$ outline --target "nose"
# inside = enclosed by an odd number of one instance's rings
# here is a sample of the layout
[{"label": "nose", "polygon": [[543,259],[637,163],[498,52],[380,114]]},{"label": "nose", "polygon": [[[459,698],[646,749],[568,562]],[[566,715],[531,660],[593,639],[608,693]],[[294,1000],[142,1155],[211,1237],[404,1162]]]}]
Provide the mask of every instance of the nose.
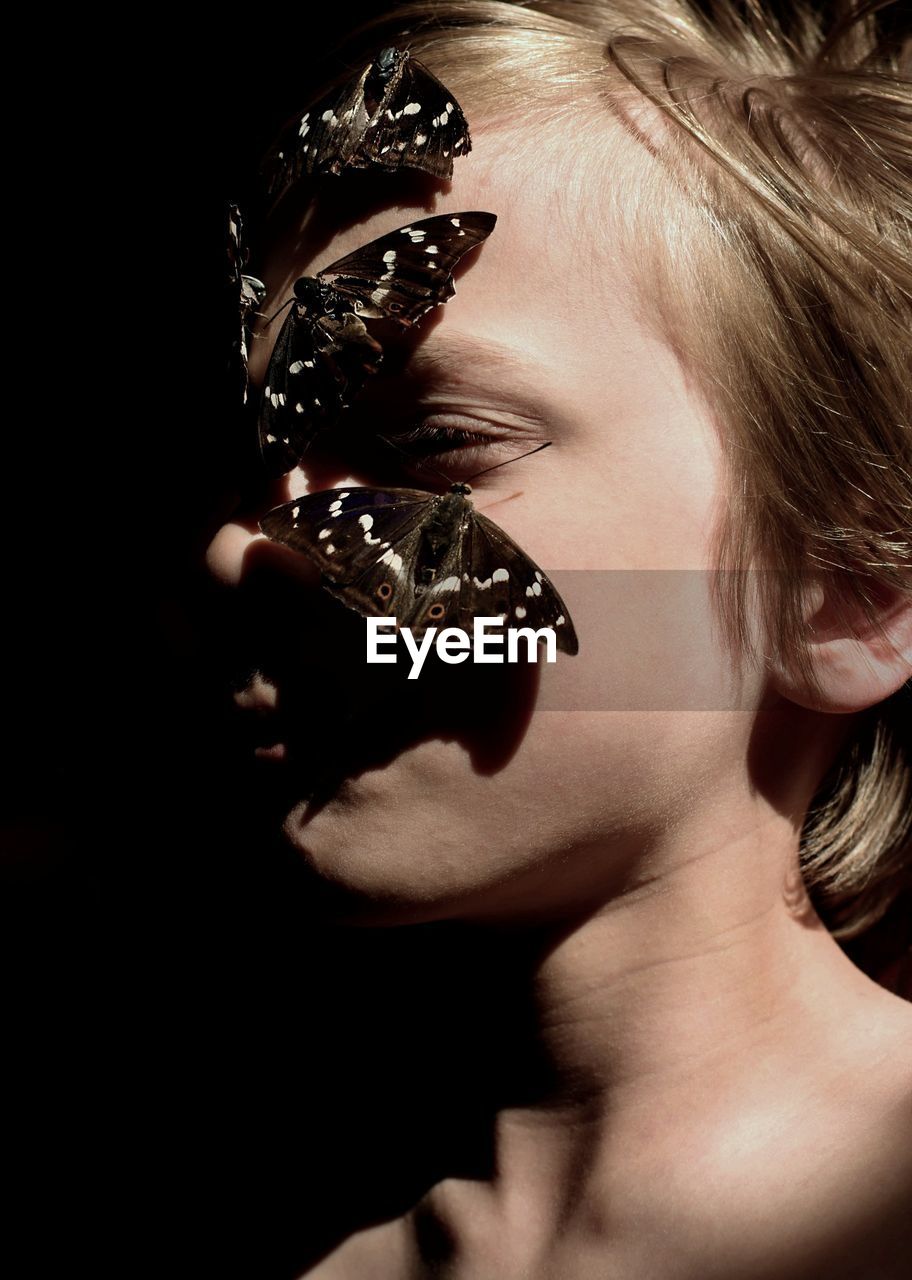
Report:
[{"label": "nose", "polygon": [[320,579],[319,571],[305,556],[271,540],[261,533],[255,520],[233,518],[221,526],[216,532],[205,553],[205,563],[209,574],[219,585],[232,588],[241,587],[248,578],[263,571],[274,573],[307,587],[317,587]]}]

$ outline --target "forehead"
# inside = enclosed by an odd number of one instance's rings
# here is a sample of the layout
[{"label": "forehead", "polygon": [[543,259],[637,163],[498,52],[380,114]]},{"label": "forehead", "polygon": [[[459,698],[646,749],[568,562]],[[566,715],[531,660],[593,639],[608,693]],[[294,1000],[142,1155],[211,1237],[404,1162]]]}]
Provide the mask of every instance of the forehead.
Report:
[{"label": "forehead", "polygon": [[635,161],[607,112],[594,119],[590,106],[588,136],[567,137],[568,121],[517,125],[498,123],[473,128],[473,151],[456,163],[452,183],[435,189],[405,174],[370,182],[362,174],[347,176],[324,188],[326,193],[276,237],[270,246],[264,272],[271,300],[281,306],[299,276],[312,275],[366,243],[397,228],[437,214],[483,209],[497,215],[498,223],[488,240],[457,272],[457,294],[437,316],[495,342],[518,337],[533,358],[543,359],[566,344],[565,359],[580,353],[580,337],[597,327],[604,341],[611,330],[624,330],[635,314],[634,265],[621,245],[625,212],[618,203],[619,173]]}]

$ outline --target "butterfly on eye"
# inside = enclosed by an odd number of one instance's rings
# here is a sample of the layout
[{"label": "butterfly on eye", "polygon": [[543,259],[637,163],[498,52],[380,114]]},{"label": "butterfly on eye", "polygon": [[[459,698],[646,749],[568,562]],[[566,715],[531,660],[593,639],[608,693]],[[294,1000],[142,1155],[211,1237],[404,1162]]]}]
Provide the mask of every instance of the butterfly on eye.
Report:
[{"label": "butterfly on eye", "polygon": [[486,239],[495,225],[496,215],[485,212],[464,212],[434,216],[406,225],[367,244],[312,276],[296,280],[290,310],[276,341],[266,373],[258,420],[260,450],[266,470],[275,477],[289,471],[301,459],[318,431],[334,422],[379,366],[382,348],[363,321],[388,319],[409,327],[434,306],[444,303],[455,291],[452,274],[461,257]]},{"label": "butterfly on eye", "polygon": [[246,404],[248,384],[248,345],[249,319],[263,303],[267,290],[262,281],[242,271],[249,257],[249,252],[243,242],[243,220],[239,207],[233,203],[228,205],[227,224],[227,254],[229,266],[228,281],[231,334],[230,347],[230,364],[236,369],[241,391],[242,402]]},{"label": "butterfly on eye", "polygon": [[270,195],[276,198],[303,175],[340,174],[344,168],[377,168],[392,172],[402,167],[420,169],[438,178],[451,178],[454,158],[472,150],[467,121],[453,95],[430,71],[406,52],[389,46],[340,90],[335,90],[296,118],[285,131],[264,164]]},{"label": "butterfly on eye", "polygon": [[471,632],[474,617],[500,617],[509,627],[553,628],[557,647],[569,655],[578,653],[578,641],[568,610],[548,577],[501,528],[473,508],[468,483],[454,483],[448,494],[436,495],[419,490],[354,487],[321,491],[293,500],[268,512],[260,522],[261,532],[311,559],[322,572],[324,589],[364,617],[393,617],[419,641],[426,628],[456,626]]}]

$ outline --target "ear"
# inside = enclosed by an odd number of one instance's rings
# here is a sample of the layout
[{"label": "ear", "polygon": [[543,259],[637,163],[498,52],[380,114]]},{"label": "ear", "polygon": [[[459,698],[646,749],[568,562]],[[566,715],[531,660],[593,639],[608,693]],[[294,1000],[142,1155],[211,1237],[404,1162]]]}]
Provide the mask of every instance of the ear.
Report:
[{"label": "ear", "polygon": [[912,592],[880,584],[876,587],[874,620],[855,603],[847,603],[834,575],[824,582],[818,580],[805,591],[805,620],[808,632],[808,658],[812,680],[803,675],[796,664],[779,661],[772,663],[773,685],[782,696],[808,709],[833,713],[849,713],[864,710],[888,698],[912,678]]}]

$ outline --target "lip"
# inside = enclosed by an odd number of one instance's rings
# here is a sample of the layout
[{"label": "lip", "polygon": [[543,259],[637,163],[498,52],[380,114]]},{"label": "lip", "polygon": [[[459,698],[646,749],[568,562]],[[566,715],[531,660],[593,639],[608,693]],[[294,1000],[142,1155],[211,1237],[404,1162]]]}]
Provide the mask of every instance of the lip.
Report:
[{"label": "lip", "polygon": [[230,718],[231,728],[235,743],[242,753],[263,760],[283,760],[287,753],[286,734],[283,716],[278,709],[279,694],[276,685],[257,672],[248,685],[231,694],[232,710]]},{"label": "lip", "polygon": [[244,688],[234,691],[232,696],[236,709],[263,717],[277,710],[278,700],[278,690],[275,684],[258,671],[253,674],[250,681]]}]

